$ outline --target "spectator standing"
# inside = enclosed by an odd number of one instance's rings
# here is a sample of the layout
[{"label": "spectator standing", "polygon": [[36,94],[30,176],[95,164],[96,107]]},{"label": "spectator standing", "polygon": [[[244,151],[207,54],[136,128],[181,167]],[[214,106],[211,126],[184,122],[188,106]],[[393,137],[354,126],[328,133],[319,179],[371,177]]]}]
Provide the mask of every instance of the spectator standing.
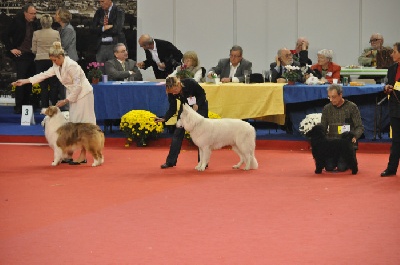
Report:
[{"label": "spectator standing", "polygon": [[156,79],[165,79],[168,75],[172,73],[176,67],[180,65],[183,56],[181,51],[175,46],[171,43],[167,41],[159,39],[153,39],[149,34],[141,35],[138,41],[139,45],[145,50],[146,60],[142,62],[138,62],[137,65],[140,69],[147,69],[148,67],[152,67]]},{"label": "spectator standing", "polygon": [[[329,104],[325,105],[322,111],[321,124],[324,129],[327,133],[327,138],[330,139],[340,138],[342,133],[349,131],[354,134],[352,141],[357,149],[357,139],[359,139],[364,132],[364,128],[362,124],[361,115],[359,110],[356,104],[343,98],[343,86],[336,84],[332,84],[327,89],[330,102]],[[337,171],[344,171],[348,169],[348,164],[341,156],[337,161],[333,159],[326,161],[326,171],[334,171],[337,167]]]},{"label": "spectator standing", "polygon": [[128,59],[128,52],[126,47],[124,43],[119,43],[114,46],[114,54],[115,58],[106,62],[105,65],[105,73],[107,74],[110,81],[143,81],[142,75],[140,71],[136,65],[135,61],[131,59]]},{"label": "spectator standing", "polygon": [[390,94],[389,103],[390,124],[392,131],[392,143],[390,151],[389,161],[386,169],[381,173],[381,177],[387,177],[391,176],[396,175],[399,163],[400,155],[400,42],[396,42],[394,45],[392,55],[393,60],[395,63],[389,67],[387,75],[388,81],[385,86],[384,91],[386,94]]},{"label": "spectator standing", "polygon": [[55,21],[59,23],[61,27],[59,30],[61,41],[62,46],[67,55],[73,60],[77,62],[78,62],[79,59],[76,48],[76,34],[75,30],[71,24],[70,23],[72,16],[72,15],[67,8],[61,7],[56,11],[55,16]]},{"label": "spectator standing", "polygon": [[[33,32],[39,28],[38,24],[36,22],[36,10],[32,3],[24,5],[21,12],[17,13],[9,27],[5,29],[2,38],[2,40],[10,57],[15,61],[16,69],[17,79],[26,78],[34,74],[35,74],[35,65],[34,61],[35,55],[31,52],[32,44]],[[32,84],[28,84],[16,88],[15,95],[15,101],[16,105],[14,108],[14,113],[18,114],[22,114],[22,105],[26,105],[30,104],[30,97],[32,90]]]},{"label": "spectator standing", "polygon": [[229,58],[224,58],[219,60],[217,66],[211,68],[208,73],[207,77],[212,79],[212,74],[216,74],[220,76],[221,82],[225,83],[232,82],[237,83],[245,81],[245,70],[251,75],[252,67],[252,62],[249,61],[243,58],[243,50],[241,46],[235,45],[230,49],[230,54]]},{"label": "spectator standing", "polygon": [[[32,44],[32,51],[35,55],[35,59],[36,71],[37,74],[45,71],[50,68],[53,64],[49,57],[50,48],[55,41],[60,41],[60,36],[59,32],[51,28],[53,21],[52,17],[48,14],[44,14],[40,19],[40,23],[43,29],[38,30],[33,33]],[[49,98],[52,106],[58,102],[59,87],[59,83],[56,77],[53,76],[44,80],[40,82],[41,92],[41,107],[46,109],[49,105]]]},{"label": "spectator standing", "polygon": [[97,48],[96,58],[97,62],[105,63],[105,62],[114,58],[113,48],[115,44],[120,43],[126,44],[125,36],[123,32],[123,28],[125,21],[125,14],[124,10],[114,4],[112,0],[99,0],[100,7],[95,13],[92,24],[91,29],[97,36],[97,41],[96,50]]}]

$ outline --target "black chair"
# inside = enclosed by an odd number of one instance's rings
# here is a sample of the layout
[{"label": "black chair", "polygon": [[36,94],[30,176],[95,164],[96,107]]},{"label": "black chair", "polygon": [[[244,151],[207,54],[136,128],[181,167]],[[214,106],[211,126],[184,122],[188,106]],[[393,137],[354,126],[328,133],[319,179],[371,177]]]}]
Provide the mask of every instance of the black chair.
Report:
[{"label": "black chair", "polygon": [[265,81],[263,75],[260,73],[253,73],[251,74],[250,75],[250,83],[264,83]]}]

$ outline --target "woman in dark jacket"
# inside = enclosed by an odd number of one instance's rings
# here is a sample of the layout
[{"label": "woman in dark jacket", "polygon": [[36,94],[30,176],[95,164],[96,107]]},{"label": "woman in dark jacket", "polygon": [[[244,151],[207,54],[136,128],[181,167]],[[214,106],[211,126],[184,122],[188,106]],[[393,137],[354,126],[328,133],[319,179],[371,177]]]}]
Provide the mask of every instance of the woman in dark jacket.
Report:
[{"label": "woman in dark jacket", "polygon": [[392,142],[388,165],[387,167],[381,174],[382,177],[386,177],[396,175],[400,157],[400,42],[394,43],[394,48],[392,53],[392,57],[395,64],[389,67],[387,76],[388,80],[387,84],[385,86],[384,91],[386,94],[390,94],[389,103],[390,122],[392,130]]},{"label": "woman in dark jacket", "polygon": [[[166,82],[166,89],[168,96],[169,108],[163,118],[155,118],[155,122],[167,122],[177,111],[177,100],[180,99],[180,107],[177,118],[179,119],[182,111],[183,110],[182,105],[186,103],[190,105],[197,112],[204,117],[208,118],[208,103],[206,99],[206,94],[203,88],[193,79],[180,79],[176,77],[167,77]],[[185,128],[175,128],[169,153],[165,163],[160,167],[163,169],[175,166],[181,147],[185,132]]]}]

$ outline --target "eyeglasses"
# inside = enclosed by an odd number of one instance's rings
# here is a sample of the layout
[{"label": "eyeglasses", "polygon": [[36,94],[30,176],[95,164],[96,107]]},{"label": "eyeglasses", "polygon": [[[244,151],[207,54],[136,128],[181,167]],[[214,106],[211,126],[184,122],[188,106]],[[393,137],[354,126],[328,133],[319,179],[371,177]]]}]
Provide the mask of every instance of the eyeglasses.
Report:
[{"label": "eyeglasses", "polygon": [[375,42],[379,40],[382,40],[380,39],[370,39],[369,43]]}]

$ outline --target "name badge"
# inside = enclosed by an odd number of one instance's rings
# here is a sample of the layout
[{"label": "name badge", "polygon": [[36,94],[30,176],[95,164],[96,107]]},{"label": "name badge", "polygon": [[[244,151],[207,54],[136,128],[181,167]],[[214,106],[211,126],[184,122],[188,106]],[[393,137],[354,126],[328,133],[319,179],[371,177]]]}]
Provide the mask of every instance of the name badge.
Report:
[{"label": "name badge", "polygon": [[327,72],[326,75],[327,76],[331,77],[332,76],[332,72]]},{"label": "name badge", "polygon": [[393,88],[395,90],[396,90],[400,91],[400,82],[398,81],[397,80]]},{"label": "name badge", "polygon": [[196,104],[196,97],[188,97],[187,100],[189,105],[191,106],[195,104]]},{"label": "name badge", "polygon": [[342,134],[346,132],[350,132],[350,125],[341,125],[343,126],[338,126],[338,134]]}]

